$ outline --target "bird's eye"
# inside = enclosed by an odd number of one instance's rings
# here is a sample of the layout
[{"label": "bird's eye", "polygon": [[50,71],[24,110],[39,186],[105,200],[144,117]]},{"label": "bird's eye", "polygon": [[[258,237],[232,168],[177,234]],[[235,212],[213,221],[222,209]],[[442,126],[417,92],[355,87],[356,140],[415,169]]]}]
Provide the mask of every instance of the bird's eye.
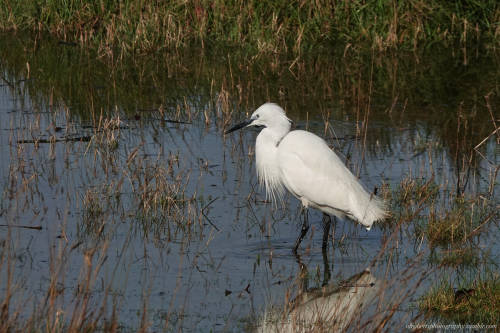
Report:
[{"label": "bird's eye", "polygon": [[260,115],[258,113],[257,115],[256,113],[255,118],[258,119]]}]

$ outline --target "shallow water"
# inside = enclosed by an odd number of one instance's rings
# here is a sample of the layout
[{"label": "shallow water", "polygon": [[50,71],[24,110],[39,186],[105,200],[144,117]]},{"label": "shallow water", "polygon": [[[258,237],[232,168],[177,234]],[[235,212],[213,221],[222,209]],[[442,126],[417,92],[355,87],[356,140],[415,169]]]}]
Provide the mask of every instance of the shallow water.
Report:
[{"label": "shallow water", "polygon": [[[299,259],[290,252],[302,223],[298,201],[288,196],[283,204],[269,203],[255,176],[253,148],[256,132],[251,130],[224,136],[222,131],[268,100],[282,104],[298,128],[305,128],[325,138],[369,189],[378,188],[381,193],[394,193],[404,179],[432,180],[440,187],[435,206],[449,207],[448,195],[460,191],[471,197],[481,194],[498,207],[498,175],[493,172],[500,163],[500,153],[492,117],[498,125],[498,59],[484,51],[465,56],[460,50],[379,56],[372,53],[347,60],[337,50],[327,57],[318,55],[295,65],[289,60],[263,59],[245,62],[236,54],[193,50],[181,55],[165,54],[119,65],[106,64],[88,52],[47,40],[35,45],[19,37],[2,36],[0,104],[0,184],[2,191],[0,210],[3,263],[0,269],[0,292],[11,297],[9,313],[25,319],[52,308],[47,318],[59,317],[67,323],[86,299],[93,319],[106,301],[102,317],[109,320],[115,307],[120,328],[132,331],[146,322],[151,331],[173,330],[198,331],[242,331],[271,304],[283,304],[286,298],[297,294],[302,284],[299,261],[308,267],[308,287],[320,286],[324,281],[325,257],[321,250],[321,214],[310,211],[311,231],[303,242]],[[402,328],[419,315],[414,302],[442,275],[461,280],[486,269],[497,269],[499,246],[495,236],[499,223],[490,223],[474,244],[489,255],[483,264],[474,267],[438,268],[429,261],[429,244],[425,238],[417,239],[414,224],[408,223],[399,228],[377,224],[370,232],[348,221],[337,221],[334,247],[330,246],[326,257],[331,274],[329,282],[337,283],[369,267],[387,291],[359,322],[369,321],[395,303],[399,304],[387,327]],[[52,304],[47,301],[47,291],[52,281],[59,293]],[[416,214],[425,218],[429,207]],[[17,226],[42,227],[31,230]]]}]

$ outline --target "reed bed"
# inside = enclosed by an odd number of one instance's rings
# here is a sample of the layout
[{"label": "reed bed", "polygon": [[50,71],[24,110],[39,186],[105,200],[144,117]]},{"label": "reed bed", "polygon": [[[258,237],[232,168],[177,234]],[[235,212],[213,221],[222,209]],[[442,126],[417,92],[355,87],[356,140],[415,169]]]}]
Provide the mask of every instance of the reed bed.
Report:
[{"label": "reed bed", "polygon": [[481,41],[496,49],[500,32],[499,28],[500,8],[495,0],[446,2],[431,0],[407,1],[353,1],[349,2],[309,1],[166,1],[142,2],[137,0],[120,2],[106,1],[91,3],[52,0],[42,2],[5,0],[0,6],[0,29],[4,31],[30,31],[36,33],[49,33],[67,43],[72,43],[98,50],[99,54],[115,58],[128,54],[148,54],[155,52],[182,48],[193,44],[203,47],[209,44],[220,43],[242,47],[254,54],[267,54],[292,52],[297,55],[329,45],[341,44],[345,47],[386,49],[399,48],[415,50],[423,46],[437,43],[467,45]]}]

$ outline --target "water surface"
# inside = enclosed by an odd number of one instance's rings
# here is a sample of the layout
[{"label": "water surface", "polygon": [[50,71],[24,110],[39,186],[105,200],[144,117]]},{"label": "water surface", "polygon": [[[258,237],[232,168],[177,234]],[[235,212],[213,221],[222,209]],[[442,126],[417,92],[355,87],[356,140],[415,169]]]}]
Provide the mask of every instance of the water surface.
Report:
[{"label": "water surface", "polygon": [[[453,208],[453,196],[464,194],[467,199],[482,196],[487,207],[498,207],[499,136],[493,133],[499,121],[498,57],[484,50],[468,55],[459,50],[422,50],[421,54],[352,54],[333,49],[330,54],[312,55],[300,60],[263,58],[248,60],[234,50],[189,50],[114,63],[78,48],[43,39],[36,42],[17,36],[0,36],[0,163],[2,264],[0,268],[1,294],[10,297],[9,314],[22,320],[38,315],[53,323],[56,317],[66,323],[82,311],[89,322],[99,317],[101,326],[115,316],[120,328],[130,332],[145,324],[150,330],[217,331],[244,331],[270,304],[282,305],[304,287],[302,263],[306,266],[308,287],[343,281],[369,267],[386,291],[358,323],[371,322],[374,328],[392,305],[398,304],[385,327],[400,328],[420,317],[415,301],[441,277],[455,282],[469,279],[486,270],[498,270],[498,221],[489,222],[473,243],[480,259],[476,266],[436,266],[431,257],[447,249],[433,247],[415,226],[429,218],[430,206],[415,210],[412,218],[396,227],[405,211],[395,200],[407,182],[433,183],[439,190],[432,207],[445,211]],[[310,211],[311,231],[303,242],[298,259],[290,251],[300,230],[301,213],[298,201],[289,195],[283,204],[269,203],[255,176],[254,152],[255,131],[250,130],[225,136],[222,131],[267,101],[275,101],[284,107],[297,128],[307,129],[325,138],[368,189],[375,189],[392,204],[393,218],[369,231],[349,221],[337,221],[334,244],[325,255],[321,250],[321,213]]]}]

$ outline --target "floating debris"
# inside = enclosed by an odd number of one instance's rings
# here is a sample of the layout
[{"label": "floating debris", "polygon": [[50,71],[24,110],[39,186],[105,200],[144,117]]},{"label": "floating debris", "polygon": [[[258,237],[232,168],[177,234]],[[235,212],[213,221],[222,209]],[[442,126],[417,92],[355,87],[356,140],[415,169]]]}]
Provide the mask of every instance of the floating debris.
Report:
[{"label": "floating debris", "polygon": [[17,141],[17,143],[23,144],[32,143],[43,143],[64,142],[87,142],[91,140],[92,136],[78,136],[76,137],[66,137],[51,139],[42,138],[36,139],[22,139]]}]

